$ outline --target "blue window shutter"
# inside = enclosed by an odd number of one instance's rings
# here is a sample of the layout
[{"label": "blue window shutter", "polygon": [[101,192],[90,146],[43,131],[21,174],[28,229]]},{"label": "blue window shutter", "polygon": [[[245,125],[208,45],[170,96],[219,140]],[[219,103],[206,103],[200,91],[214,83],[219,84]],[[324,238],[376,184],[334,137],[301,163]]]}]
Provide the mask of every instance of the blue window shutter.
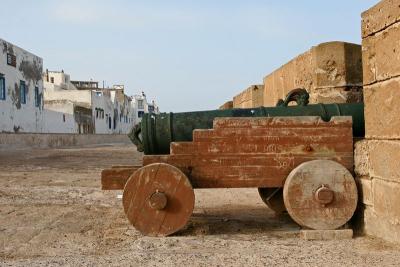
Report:
[{"label": "blue window shutter", "polygon": [[24,81],[20,81],[20,98],[21,104],[26,104],[26,90],[25,83]]},{"label": "blue window shutter", "polygon": [[0,100],[6,100],[6,95],[5,84],[5,80],[4,76],[0,74]]},{"label": "blue window shutter", "polygon": [[35,107],[39,107],[40,105],[39,92],[39,88],[37,87],[35,87]]}]

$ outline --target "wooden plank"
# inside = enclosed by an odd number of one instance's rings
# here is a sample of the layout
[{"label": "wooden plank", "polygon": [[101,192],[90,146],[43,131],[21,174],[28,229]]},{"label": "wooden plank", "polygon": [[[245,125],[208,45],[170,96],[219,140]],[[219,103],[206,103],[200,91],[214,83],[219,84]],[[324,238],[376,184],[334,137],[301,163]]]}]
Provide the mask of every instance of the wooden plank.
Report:
[{"label": "wooden plank", "polygon": [[348,152],[350,146],[351,148],[353,144],[351,136],[341,138],[342,142],[338,142],[338,138],[327,138],[323,142],[313,141],[306,141],[308,138],[298,137],[278,137],[279,142],[263,141],[258,141],[262,138],[255,138],[255,140],[244,141],[240,138],[231,140],[227,139],[205,142],[181,142],[171,143],[171,147],[170,150],[172,155],[183,154],[195,154],[193,155],[204,154],[249,153],[259,153],[266,154],[271,153],[275,154],[284,153],[290,153],[296,155],[308,154],[313,155],[317,155],[321,153],[333,153]]},{"label": "wooden plank", "polygon": [[199,157],[193,157],[192,155],[158,156],[147,156],[144,160],[144,165],[160,162],[170,164],[179,168],[188,176],[194,188],[230,188],[253,187],[281,187],[289,172],[302,163],[317,159],[325,159],[337,161],[351,171],[353,167],[353,157],[352,153],[345,153],[347,154],[336,157],[323,156],[319,157],[309,156],[295,157],[287,155],[251,156],[246,154],[226,156],[210,155],[206,155]]},{"label": "wooden plank", "polygon": [[106,169],[102,171],[101,176],[102,190],[122,190],[130,176],[137,170],[143,166],[131,166],[133,167],[125,168],[121,168],[113,167],[110,169]]},{"label": "wooden plank", "polygon": [[231,128],[282,128],[291,127],[297,125],[301,125],[301,127],[309,128],[326,127],[347,127],[352,126],[352,116],[344,116],[332,117],[330,121],[327,122],[323,121],[321,117],[315,116],[297,116],[295,117],[225,117],[215,118],[213,122],[213,128],[215,129],[222,128],[224,129]]},{"label": "wooden plank", "polygon": [[320,140],[324,138],[344,136],[352,135],[352,128],[350,127],[345,128],[335,127],[322,127],[314,128],[295,127],[285,128],[237,128],[217,129],[213,129],[203,130],[201,129],[193,131],[193,142],[202,141],[208,141],[217,139],[221,139],[242,138],[245,140],[252,138],[256,138],[260,137],[267,138],[271,141],[284,137],[293,135],[294,136],[300,136],[314,140]]},{"label": "wooden plank", "polygon": [[347,152],[345,153],[337,153],[333,155],[329,155],[325,154],[320,156],[304,155],[298,157],[288,154],[276,154],[264,155],[247,153],[245,154],[235,154],[213,155],[203,155],[195,157],[187,154],[181,155],[148,155],[143,157],[143,166],[145,166],[153,163],[162,162],[174,165],[192,167],[218,167],[223,166],[227,167],[232,166],[273,166],[275,161],[288,161],[294,158],[298,158],[301,161],[307,161],[315,159],[328,159],[334,160],[351,169],[353,168],[353,152]]}]

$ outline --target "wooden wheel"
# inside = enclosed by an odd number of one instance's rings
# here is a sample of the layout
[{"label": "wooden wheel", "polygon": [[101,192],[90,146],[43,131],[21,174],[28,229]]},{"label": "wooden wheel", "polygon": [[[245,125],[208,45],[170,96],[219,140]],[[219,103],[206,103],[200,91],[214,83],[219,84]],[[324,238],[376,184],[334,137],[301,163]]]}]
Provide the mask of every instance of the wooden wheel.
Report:
[{"label": "wooden wheel", "polygon": [[258,191],[260,196],[264,203],[278,215],[282,214],[286,212],[286,208],[284,204],[283,195],[283,188],[258,188]]},{"label": "wooden wheel", "polygon": [[283,193],[284,202],[288,212],[292,219],[302,226],[314,229],[323,230],[336,229],[340,227],[350,220],[353,215],[357,205],[357,188],[353,177],[349,171],[343,166],[336,162],[328,160],[315,160],[301,164],[290,173],[285,182]]},{"label": "wooden wheel", "polygon": [[143,167],[138,170],[130,177],[125,186],[123,194],[123,205],[125,213],[132,225],[144,235],[153,236],[166,236],[174,233],[181,229],[185,226],[193,211],[195,198],[193,189],[188,178],[180,170],[173,166],[162,163],[155,163]]}]

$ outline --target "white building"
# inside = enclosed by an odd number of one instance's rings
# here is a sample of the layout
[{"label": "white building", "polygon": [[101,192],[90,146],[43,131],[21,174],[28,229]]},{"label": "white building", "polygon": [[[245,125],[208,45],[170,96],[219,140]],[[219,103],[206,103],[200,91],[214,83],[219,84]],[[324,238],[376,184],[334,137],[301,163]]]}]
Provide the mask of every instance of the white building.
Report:
[{"label": "white building", "polygon": [[131,104],[133,109],[135,113],[133,116],[135,123],[136,124],[140,122],[142,117],[143,117],[143,114],[148,113],[153,113],[157,114],[159,113],[159,109],[154,100],[153,99],[152,103],[148,103],[147,100],[146,96],[144,92],[140,93],[142,94],[132,96],[132,102]]},{"label": "white building", "polygon": [[[83,133],[110,134],[124,134],[128,133],[134,124],[133,114],[131,102],[131,98],[125,95],[123,85],[116,85],[111,88],[98,88],[98,82],[92,81],[71,81],[70,76],[62,71],[47,71],[44,75],[44,86],[45,90],[44,94],[45,102],[46,117],[49,121],[46,125],[46,132],[63,132],[63,124],[68,132]],[[71,115],[75,120],[66,119]]]},{"label": "white building", "polygon": [[150,112],[158,113],[158,108],[154,102],[149,104],[144,93],[130,97],[125,95],[123,85],[116,85],[111,88],[98,88],[98,82],[92,81],[71,81],[70,76],[62,71],[47,71],[43,74],[43,60],[36,56],[0,38],[0,132],[65,133],[76,133],[125,134],[129,132],[133,125],[139,123],[144,113]]},{"label": "white building", "polygon": [[44,127],[43,120],[43,85],[42,76],[43,62],[41,58],[4,40],[0,39],[0,132],[42,132]]},{"label": "white building", "polygon": [[45,123],[44,132],[51,133],[79,133],[86,134],[95,133],[94,122],[92,116],[92,92],[89,90],[79,90],[71,83],[69,75],[64,73],[64,71],[46,71],[43,76],[44,84],[44,99]]},{"label": "white building", "polygon": [[131,104],[131,98],[124,94],[124,86],[120,85],[116,85],[111,88],[92,90],[92,97],[93,117],[95,120],[95,128],[96,133],[128,133],[134,124],[132,105]]},{"label": "white building", "polygon": [[147,109],[147,103],[146,96],[143,91],[141,94],[132,96],[132,103],[131,101],[132,110],[134,110],[135,114],[133,115],[134,123],[135,124],[139,123],[144,114],[146,109]]}]

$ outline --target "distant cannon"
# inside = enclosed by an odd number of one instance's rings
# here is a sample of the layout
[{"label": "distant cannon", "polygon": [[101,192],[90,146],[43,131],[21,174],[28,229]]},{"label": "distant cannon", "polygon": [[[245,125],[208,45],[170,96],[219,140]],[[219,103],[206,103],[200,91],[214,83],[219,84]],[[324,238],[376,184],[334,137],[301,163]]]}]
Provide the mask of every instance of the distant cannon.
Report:
[{"label": "distant cannon", "polygon": [[[279,107],[265,108],[162,114],[157,115],[151,114],[145,116],[140,127],[136,128],[131,138],[145,154],[142,166],[118,166],[102,171],[102,189],[107,190],[123,189],[123,204],[124,210],[131,224],[145,235],[156,236],[164,236],[172,234],[183,228],[191,216],[194,206],[194,188],[241,188],[256,187],[265,203],[277,213],[287,211],[294,221],[302,226],[313,229],[336,229],[342,226],[352,217],[357,205],[357,188],[351,172],[353,168],[353,136],[364,136],[363,104],[327,104],[307,105],[308,96],[306,92],[297,90],[279,103]],[[293,100],[297,102],[298,106],[286,106]]]}]

